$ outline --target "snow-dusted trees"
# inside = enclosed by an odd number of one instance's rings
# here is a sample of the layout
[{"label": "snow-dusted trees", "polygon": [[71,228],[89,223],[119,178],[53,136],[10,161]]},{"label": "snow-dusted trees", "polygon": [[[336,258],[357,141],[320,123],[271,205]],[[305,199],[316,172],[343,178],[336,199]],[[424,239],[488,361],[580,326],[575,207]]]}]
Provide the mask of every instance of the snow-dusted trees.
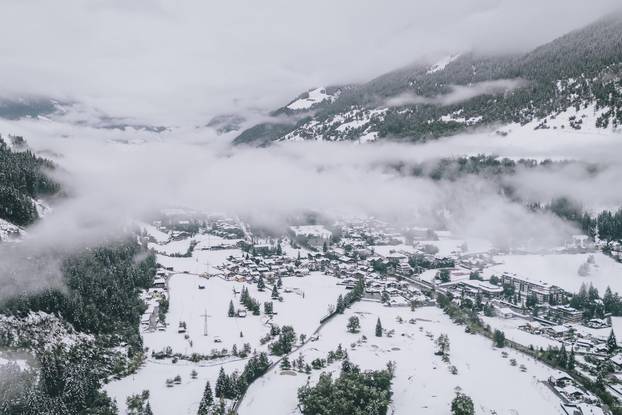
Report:
[{"label": "snow-dusted trees", "polygon": [[501,348],[505,347],[505,335],[503,331],[499,330],[494,330],[493,340],[495,347]]},{"label": "snow-dusted trees", "polygon": [[375,331],[375,335],[378,337],[382,337],[382,330],[383,330],[381,322],[379,318],[377,320]]},{"label": "snow-dusted trees", "polygon": [[278,288],[276,283],[273,287],[271,295],[272,299],[278,299],[279,297],[279,293]]},{"label": "snow-dusted trees", "polygon": [[296,340],[296,334],[292,326],[283,326],[280,331],[278,339],[269,346],[272,353],[279,356],[291,352],[293,346]]},{"label": "snow-dusted trees", "polygon": [[286,356],[281,360],[280,367],[280,368],[284,370],[288,370],[291,369],[291,364],[287,356]]},{"label": "snow-dusted trees", "polygon": [[443,357],[443,358],[447,358],[449,356],[450,348],[450,342],[448,336],[445,334],[440,334],[436,341],[437,349],[437,350],[436,354]]},{"label": "snow-dusted trees", "polygon": [[[202,399],[201,399],[197,415],[209,415],[209,411],[214,402],[211,386],[209,381],[207,381],[204,391]],[[223,372],[224,374],[224,369]]]},{"label": "snow-dusted trees", "polygon": [[462,393],[458,393],[451,403],[451,407],[452,415],[475,415],[474,403],[470,397]]},{"label": "snow-dusted trees", "polygon": [[612,328],[609,336],[607,340],[607,346],[609,353],[613,353],[618,347],[616,337],[614,332]]},{"label": "snow-dusted trees", "polygon": [[[385,415],[391,398],[392,373],[390,369],[366,372],[361,371],[358,367],[344,360],[345,369],[341,372],[340,376],[333,380],[331,374],[325,373],[321,374],[318,382],[315,386],[305,385],[298,390],[299,408],[303,415],[331,415],[354,414]],[[362,389],[366,393],[361,393]]]},{"label": "snow-dusted trees", "polygon": [[349,332],[354,333],[358,332],[358,331],[360,327],[360,322],[358,317],[354,316],[351,316],[348,321],[347,328]]}]

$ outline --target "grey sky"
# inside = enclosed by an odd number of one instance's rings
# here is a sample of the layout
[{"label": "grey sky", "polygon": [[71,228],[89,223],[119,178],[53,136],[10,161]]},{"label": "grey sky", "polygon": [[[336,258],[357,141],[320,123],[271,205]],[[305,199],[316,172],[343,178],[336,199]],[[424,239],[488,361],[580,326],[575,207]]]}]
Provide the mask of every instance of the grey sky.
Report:
[{"label": "grey sky", "polygon": [[114,116],[129,116],[159,124],[186,124],[204,121],[216,113],[278,106],[312,86],[364,80],[422,57],[473,49],[504,51],[526,50],[594,20],[616,6],[619,0],[454,0],[416,1],[318,0],[307,2],[284,0],[245,1],[101,0],[29,0],[0,3],[0,96],[48,95],[76,99],[97,107]]}]

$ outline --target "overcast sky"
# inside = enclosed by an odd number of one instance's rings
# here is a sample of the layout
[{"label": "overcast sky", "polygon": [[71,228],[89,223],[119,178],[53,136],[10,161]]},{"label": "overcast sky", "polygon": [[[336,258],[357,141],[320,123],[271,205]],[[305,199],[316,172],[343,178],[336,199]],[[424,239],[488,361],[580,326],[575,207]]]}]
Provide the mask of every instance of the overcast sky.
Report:
[{"label": "overcast sky", "polygon": [[620,0],[430,0],[426,1],[408,0],[374,1],[360,0],[317,0],[304,2],[288,0],[205,1],[153,0],[24,0],[1,2],[0,11],[0,96],[44,95],[79,100],[102,109],[111,116],[128,116],[149,122],[174,125],[203,122],[216,113],[272,108],[283,104],[302,91],[315,86],[365,80],[425,56],[475,49],[502,51],[526,50],[594,20],[616,7]]}]

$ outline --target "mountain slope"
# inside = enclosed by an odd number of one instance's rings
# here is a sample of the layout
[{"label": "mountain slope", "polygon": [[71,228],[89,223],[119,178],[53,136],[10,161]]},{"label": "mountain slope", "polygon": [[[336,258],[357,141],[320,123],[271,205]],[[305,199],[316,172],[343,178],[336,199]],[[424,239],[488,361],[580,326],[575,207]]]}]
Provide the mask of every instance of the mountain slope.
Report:
[{"label": "mountain slope", "polygon": [[570,108],[592,110],[594,127],[615,129],[622,120],[622,82],[622,13],[604,18],[583,28],[569,33],[524,55],[502,56],[483,56],[471,53],[448,57],[433,66],[416,64],[380,76],[364,84],[340,88],[337,96],[309,107],[284,107],[273,112],[290,119],[282,119],[277,123],[263,123],[244,131],[234,140],[234,144],[262,144],[282,140],[372,141],[381,138],[415,141],[425,140],[454,134],[478,127],[507,123],[533,124],[533,128],[546,128],[551,117],[566,116],[559,128],[581,129],[583,121],[565,113]]},{"label": "mountain slope", "polygon": [[[60,190],[59,184],[46,175],[46,171],[54,169],[54,164],[50,161],[36,156],[29,151],[16,151],[10,148],[0,135],[0,218],[19,226],[25,226],[35,221],[38,217],[37,207],[34,198],[52,195]],[[19,143],[24,141],[19,137],[12,137],[14,142]]]}]

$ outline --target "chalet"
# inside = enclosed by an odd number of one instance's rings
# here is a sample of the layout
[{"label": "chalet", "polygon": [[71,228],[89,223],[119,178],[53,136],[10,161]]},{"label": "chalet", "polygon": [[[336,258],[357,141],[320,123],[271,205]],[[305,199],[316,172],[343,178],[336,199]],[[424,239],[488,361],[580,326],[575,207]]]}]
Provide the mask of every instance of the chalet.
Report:
[{"label": "chalet", "polygon": [[546,327],[545,332],[550,336],[556,338],[563,338],[567,336],[571,333],[571,329],[565,326],[560,325],[556,326]]},{"label": "chalet", "polygon": [[586,324],[586,326],[592,328],[597,329],[606,328],[610,326],[607,321],[608,320],[600,319],[590,319]]},{"label": "chalet", "polygon": [[557,371],[549,377],[549,382],[552,386],[562,388],[566,386],[566,385],[570,385],[574,383],[574,382],[570,376],[565,373],[560,371]]},{"label": "chalet", "polygon": [[499,317],[503,318],[504,319],[511,319],[515,317],[517,315],[510,309],[505,307],[503,308],[495,309],[495,314]]},{"label": "chalet", "polygon": [[166,279],[162,277],[158,277],[154,279],[153,286],[155,288],[166,288]]}]

